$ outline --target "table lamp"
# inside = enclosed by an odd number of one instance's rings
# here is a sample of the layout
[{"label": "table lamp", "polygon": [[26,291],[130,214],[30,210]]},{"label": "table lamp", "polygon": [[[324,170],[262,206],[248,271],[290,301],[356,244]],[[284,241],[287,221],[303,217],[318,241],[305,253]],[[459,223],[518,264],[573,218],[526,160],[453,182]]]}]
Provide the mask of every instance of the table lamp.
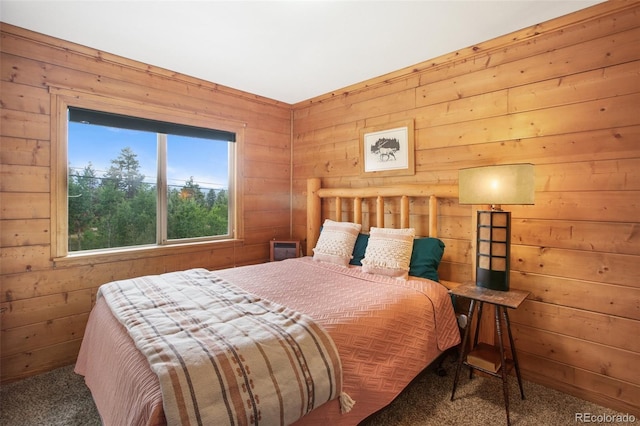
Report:
[{"label": "table lamp", "polygon": [[509,291],[510,249],[510,237],[511,213],[501,209],[501,205],[534,205],[535,180],[533,164],[526,163],[478,167],[459,170],[459,204],[491,205],[491,211],[477,211],[476,279],[476,286],[503,291]]}]

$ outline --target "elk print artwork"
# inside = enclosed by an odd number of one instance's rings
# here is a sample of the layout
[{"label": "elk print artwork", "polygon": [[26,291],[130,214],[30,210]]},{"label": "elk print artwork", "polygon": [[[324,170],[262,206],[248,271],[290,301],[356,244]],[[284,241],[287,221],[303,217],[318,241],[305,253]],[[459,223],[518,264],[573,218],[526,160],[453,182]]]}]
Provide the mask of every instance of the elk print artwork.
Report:
[{"label": "elk print artwork", "polygon": [[398,139],[394,138],[379,138],[370,148],[372,153],[379,156],[379,160],[383,162],[386,161],[396,160],[395,152],[400,149],[400,144]]},{"label": "elk print artwork", "polygon": [[361,152],[363,159],[363,173],[375,173],[379,175],[397,174],[401,174],[405,175],[414,173],[413,156],[413,121],[396,123],[397,127],[388,126],[382,130],[378,128],[370,128],[362,129],[361,134]]}]

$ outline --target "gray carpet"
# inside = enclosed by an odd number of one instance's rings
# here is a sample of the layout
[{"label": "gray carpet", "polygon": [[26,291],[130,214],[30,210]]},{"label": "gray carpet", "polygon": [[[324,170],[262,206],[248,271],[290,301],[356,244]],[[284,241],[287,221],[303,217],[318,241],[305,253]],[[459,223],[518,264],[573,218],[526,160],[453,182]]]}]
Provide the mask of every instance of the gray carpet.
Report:
[{"label": "gray carpet", "polygon": [[84,378],[73,372],[73,366],[67,366],[0,387],[0,425],[5,426],[52,426],[56,425],[99,426],[101,422],[89,390],[84,383]]},{"label": "gray carpet", "polygon": [[[445,361],[444,366],[448,372],[447,376],[441,378],[431,370],[427,370],[388,407],[378,414],[362,423],[363,426],[416,425],[454,425],[485,426],[506,424],[501,381],[497,379],[475,377],[470,381],[466,373],[461,379],[454,402],[450,401],[454,370],[453,362]],[[84,384],[83,378],[73,373],[73,366],[69,366],[0,387],[0,426],[68,425],[89,426],[101,424],[89,391]],[[612,415],[621,414],[530,382],[524,382],[525,400],[520,399],[516,379],[510,376],[511,420],[513,426],[537,425],[574,425],[580,423],[575,421],[575,413],[589,413],[593,415]]]}]

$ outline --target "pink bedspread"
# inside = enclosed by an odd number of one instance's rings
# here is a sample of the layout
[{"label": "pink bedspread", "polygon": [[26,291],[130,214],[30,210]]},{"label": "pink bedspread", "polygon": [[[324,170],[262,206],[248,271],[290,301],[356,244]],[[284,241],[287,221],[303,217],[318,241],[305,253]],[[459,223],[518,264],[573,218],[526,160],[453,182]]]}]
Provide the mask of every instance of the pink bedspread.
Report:
[{"label": "pink bedspread", "polygon": [[[223,270],[214,273],[254,294],[311,316],[327,330],[336,343],[342,361],[344,378],[343,390],[357,402],[349,413],[341,414],[338,401],[326,403],[298,421],[295,425],[355,425],[369,415],[389,404],[406,386],[417,375],[443,351],[459,342],[460,338],[448,291],[440,284],[426,280],[401,281],[390,278],[362,273],[358,268],[345,268],[317,262],[309,257]],[[76,366],[76,372],[84,375],[105,425],[152,425],[165,423],[157,377],[152,373],[146,360],[137,350],[123,327],[115,320],[108,307],[99,300],[91,314]]]}]

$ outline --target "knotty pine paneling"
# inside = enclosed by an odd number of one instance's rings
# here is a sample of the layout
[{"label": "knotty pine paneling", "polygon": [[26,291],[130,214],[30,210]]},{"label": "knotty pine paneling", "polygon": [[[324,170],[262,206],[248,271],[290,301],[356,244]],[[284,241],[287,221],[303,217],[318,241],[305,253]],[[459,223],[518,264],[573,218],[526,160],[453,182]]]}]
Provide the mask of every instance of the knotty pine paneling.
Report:
[{"label": "knotty pine paneling", "polygon": [[3,311],[3,328],[10,329],[30,324],[38,323],[49,320],[53,318],[61,318],[86,312],[91,309],[93,292],[89,289],[72,291],[22,300],[15,300],[11,302],[2,303],[0,307]]},{"label": "knotty pine paneling", "polygon": [[48,192],[50,184],[49,167],[13,165],[3,165],[0,165],[0,191],[5,192]]},{"label": "knotty pine paneling", "polygon": [[3,165],[11,165],[16,164],[38,166],[48,166],[50,161],[49,157],[50,151],[49,142],[20,138],[4,137],[0,136],[0,160]]},{"label": "knotty pine paneling", "polygon": [[[0,224],[2,231],[0,242],[0,380],[4,383],[74,362],[98,285],[112,280],[195,267],[215,269],[268,261],[269,240],[275,237],[290,238],[291,144],[291,106],[283,103],[172,72],[2,23],[0,51]],[[189,248],[173,247],[144,252],[137,257],[86,257],[56,265],[51,259],[50,234],[56,232],[55,212],[51,212],[51,181],[56,181],[52,142],[52,94],[102,96],[117,106],[140,104],[152,116],[168,109],[188,122],[191,116],[205,115],[240,123],[244,126],[244,156],[237,159],[243,171],[241,201],[250,193],[242,213],[246,240],[233,243],[199,245]]]},{"label": "knotty pine paneling", "polygon": [[554,361],[567,364],[595,373],[602,374],[612,379],[636,383],[640,380],[640,369],[628,368],[634,363],[635,357],[633,352],[567,335],[527,326],[513,322],[511,331],[518,336],[515,344],[518,350],[539,356],[548,358]]},{"label": "knotty pine paneling", "polygon": [[[593,130],[630,126],[637,124],[637,116],[634,109],[640,102],[640,92],[634,94],[560,106],[550,108],[479,119],[475,119],[428,128],[421,128],[420,134],[427,139],[419,142],[418,149],[422,147],[424,143],[429,143],[433,147],[446,147],[464,145],[485,144],[491,142],[499,142],[517,139],[527,140],[541,136],[564,134]],[[422,124],[416,121],[416,127]]]},{"label": "knotty pine paneling", "polygon": [[[586,400],[595,399],[605,406],[617,407],[620,412],[627,413],[634,413],[640,403],[640,387],[627,381],[613,379],[606,375],[579,368],[567,369],[566,364],[552,360],[547,357],[542,357],[523,351],[519,351],[519,360],[523,376],[528,377],[535,376],[538,383],[575,395]],[[536,370],[530,370],[531,366],[535,366]]]},{"label": "knotty pine paneling", "polygon": [[84,335],[85,325],[89,315],[88,313],[83,313],[79,315],[72,315],[59,318],[31,324],[20,327],[14,327],[3,332],[2,337],[3,355],[7,356],[19,354],[30,349],[30,342],[33,340],[38,340],[42,346],[50,346],[67,341],[79,339]]},{"label": "knotty pine paneling", "polygon": [[50,216],[50,205],[49,194],[45,193],[18,193],[0,192],[0,220],[9,219],[48,219]]},{"label": "knotty pine paneling", "polygon": [[551,240],[554,246],[558,248],[615,253],[621,254],[640,255],[640,226],[636,223],[623,223],[551,220],[517,219],[512,219],[512,241],[518,244],[543,246],[548,245]]},{"label": "knotty pine paneling", "polygon": [[634,352],[640,352],[640,339],[630,339],[627,337],[633,335],[637,326],[635,320],[621,317],[610,316],[600,313],[540,302],[528,299],[516,310],[510,312],[510,319],[523,325],[573,337]]},{"label": "knotty pine paneling", "polygon": [[614,253],[601,253],[590,251],[578,251],[562,249],[551,247],[534,247],[512,244],[512,268],[527,273],[527,272],[607,283],[623,285],[640,288],[640,284],[637,279],[637,275],[631,274],[638,269],[637,258],[633,256]]},{"label": "knotty pine paneling", "polygon": [[[440,78],[443,74],[432,79],[428,77],[420,81],[422,86],[418,91],[418,105],[431,104],[498,90],[506,88],[511,88],[555,78],[638,60],[638,53],[635,47],[640,33],[636,27],[619,32],[622,28],[610,28],[615,34],[594,38],[588,35],[580,41],[563,47],[556,45],[552,47],[551,43],[558,42],[558,38],[539,37],[535,44],[521,43],[522,49],[518,50],[506,48],[501,62],[494,61],[495,52],[490,54],[491,59],[466,64],[466,73],[458,75],[463,70],[455,64],[449,65],[458,69],[451,72],[457,74],[454,78]],[[542,44],[547,44],[550,50],[546,52],[536,53]],[[584,35],[589,31],[585,28]]]},{"label": "knotty pine paneling", "polygon": [[525,289],[530,292],[529,299],[556,305],[572,307],[588,311],[597,312],[613,316],[640,320],[640,311],[638,302],[640,297],[640,290],[636,287],[598,282],[590,279],[584,280],[543,274],[516,272],[511,272],[511,283],[514,288]]},{"label": "knotty pine paneling", "polygon": [[82,342],[81,335],[77,339],[64,341],[59,343],[43,347],[37,346],[33,349],[15,354],[2,357],[2,368],[0,371],[0,380],[6,383],[17,379],[31,376],[35,373],[49,371],[58,367],[75,363]]},{"label": "knotty pine paneling", "polygon": [[[0,89],[3,106],[8,109],[42,114],[50,114],[50,105],[47,101],[46,88],[42,87],[27,86],[22,84],[16,84],[10,81],[0,81]],[[1,53],[0,58],[5,57]]]},{"label": "knotty pine paneling", "polygon": [[49,140],[50,125],[49,116],[45,114],[11,110],[3,108],[0,113],[0,119],[3,123],[2,130],[3,137],[9,136],[18,137],[23,137],[34,140]]},{"label": "knotty pine paneling", "polygon": [[[296,238],[305,238],[305,179],[320,176],[325,187],[360,186],[400,183],[456,183],[459,168],[530,161],[536,165],[536,202],[534,206],[509,206],[513,218],[511,286],[531,292],[528,300],[511,316],[524,377],[616,409],[640,415],[640,375],[628,370],[640,362],[640,349],[636,338],[640,333],[640,189],[640,49],[640,2],[607,2],[376,78],[293,105],[293,231]],[[361,175],[359,129],[396,121],[414,119],[416,175],[379,178]],[[447,246],[439,272],[442,279],[460,281],[472,278],[472,208],[458,205],[457,200],[442,200],[438,233]],[[323,217],[332,217],[332,206],[323,208]],[[428,221],[425,213],[411,222]]]},{"label": "knotty pine paneling", "polygon": [[35,219],[31,220],[6,220],[0,221],[0,229],[2,229],[0,236],[0,246],[4,247],[32,245],[44,245],[49,244],[50,238],[50,221],[46,219]]},{"label": "knotty pine paneling", "polygon": [[583,102],[587,100],[595,100],[612,96],[618,96],[637,92],[637,63],[632,61],[613,66],[538,82],[508,89],[509,95],[509,112],[516,112],[555,106],[575,102]]},{"label": "knotty pine paneling", "polygon": [[[567,164],[580,161],[632,158],[636,158],[637,142],[640,137],[640,126],[628,126],[557,135],[542,136],[532,139],[519,139],[495,142],[491,145],[487,144],[475,145],[466,145],[437,148],[427,148],[416,153],[416,162],[424,167],[446,170],[456,170],[460,168],[469,167],[479,161],[489,161],[491,157],[498,149],[514,162],[532,162],[536,164],[554,163],[559,164]],[[433,164],[432,158],[437,158],[437,164]]]}]

